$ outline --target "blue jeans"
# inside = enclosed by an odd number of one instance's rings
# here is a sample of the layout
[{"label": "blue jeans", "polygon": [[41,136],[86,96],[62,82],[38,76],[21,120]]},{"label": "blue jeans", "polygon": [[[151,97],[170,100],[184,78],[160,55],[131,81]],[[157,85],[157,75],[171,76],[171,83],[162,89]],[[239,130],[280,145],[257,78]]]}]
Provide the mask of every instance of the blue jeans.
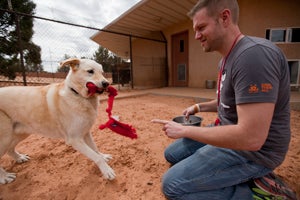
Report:
[{"label": "blue jeans", "polygon": [[252,194],[247,182],[252,178],[255,178],[263,176],[272,171],[272,170],[248,160],[238,154],[233,150],[211,146],[185,138],[177,140],[168,147],[165,151],[165,159],[172,164],[171,168],[167,171],[163,177],[162,184],[162,190],[167,199],[174,200],[230,200],[252,200]]}]

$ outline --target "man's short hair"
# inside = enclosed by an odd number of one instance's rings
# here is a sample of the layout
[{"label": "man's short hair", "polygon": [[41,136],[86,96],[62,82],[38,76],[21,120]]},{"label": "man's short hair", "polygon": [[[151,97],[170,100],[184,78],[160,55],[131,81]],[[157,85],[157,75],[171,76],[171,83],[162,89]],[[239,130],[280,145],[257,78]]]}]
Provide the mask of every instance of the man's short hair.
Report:
[{"label": "man's short hair", "polygon": [[217,17],[220,12],[225,9],[229,9],[231,12],[232,23],[237,24],[239,19],[239,6],[237,2],[237,0],[199,0],[195,6],[188,12],[188,16],[192,19],[198,11],[206,7],[208,15],[212,17]]}]

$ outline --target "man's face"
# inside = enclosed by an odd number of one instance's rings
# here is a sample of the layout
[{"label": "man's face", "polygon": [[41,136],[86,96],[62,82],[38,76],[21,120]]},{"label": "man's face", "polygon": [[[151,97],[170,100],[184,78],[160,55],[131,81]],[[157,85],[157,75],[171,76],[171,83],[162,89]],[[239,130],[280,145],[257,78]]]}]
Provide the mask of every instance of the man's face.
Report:
[{"label": "man's face", "polygon": [[215,17],[208,16],[206,8],[203,8],[197,12],[193,18],[193,28],[195,32],[195,39],[200,41],[202,47],[205,52],[210,52],[219,50],[220,46],[222,42],[222,30],[217,18]]}]

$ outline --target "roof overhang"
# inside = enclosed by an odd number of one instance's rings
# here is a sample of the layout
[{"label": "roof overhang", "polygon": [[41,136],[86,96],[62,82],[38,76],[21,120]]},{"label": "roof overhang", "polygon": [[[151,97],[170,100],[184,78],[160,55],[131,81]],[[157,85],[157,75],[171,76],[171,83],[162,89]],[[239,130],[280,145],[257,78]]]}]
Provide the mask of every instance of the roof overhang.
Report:
[{"label": "roof overhang", "polygon": [[135,39],[137,38],[151,40],[159,42],[167,42],[162,32],[163,30],[176,24],[178,24],[188,20],[187,12],[196,4],[197,0],[163,0],[165,1],[157,0],[142,0],[115,20],[91,37],[91,39],[100,45],[108,49],[112,52],[124,58],[130,58],[130,39]]}]

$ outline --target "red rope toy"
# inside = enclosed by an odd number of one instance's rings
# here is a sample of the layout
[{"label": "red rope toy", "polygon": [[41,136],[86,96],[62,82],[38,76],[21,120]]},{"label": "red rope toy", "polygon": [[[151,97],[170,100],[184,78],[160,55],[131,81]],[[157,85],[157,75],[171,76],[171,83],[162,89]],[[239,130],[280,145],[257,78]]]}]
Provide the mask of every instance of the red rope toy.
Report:
[{"label": "red rope toy", "polygon": [[[114,98],[117,94],[117,91],[114,87],[110,86],[109,85],[106,91],[110,94],[108,94],[108,106],[106,110],[107,111],[109,120],[106,123],[99,126],[99,129],[102,130],[106,128],[108,128],[114,132],[124,136],[129,137],[132,139],[136,139],[137,137],[136,130],[130,125],[122,123],[119,121],[118,121],[111,116],[112,114],[111,112],[112,110]],[[97,93],[95,92],[99,91],[97,86],[90,82],[86,84],[88,85],[87,86],[90,94]]]}]

